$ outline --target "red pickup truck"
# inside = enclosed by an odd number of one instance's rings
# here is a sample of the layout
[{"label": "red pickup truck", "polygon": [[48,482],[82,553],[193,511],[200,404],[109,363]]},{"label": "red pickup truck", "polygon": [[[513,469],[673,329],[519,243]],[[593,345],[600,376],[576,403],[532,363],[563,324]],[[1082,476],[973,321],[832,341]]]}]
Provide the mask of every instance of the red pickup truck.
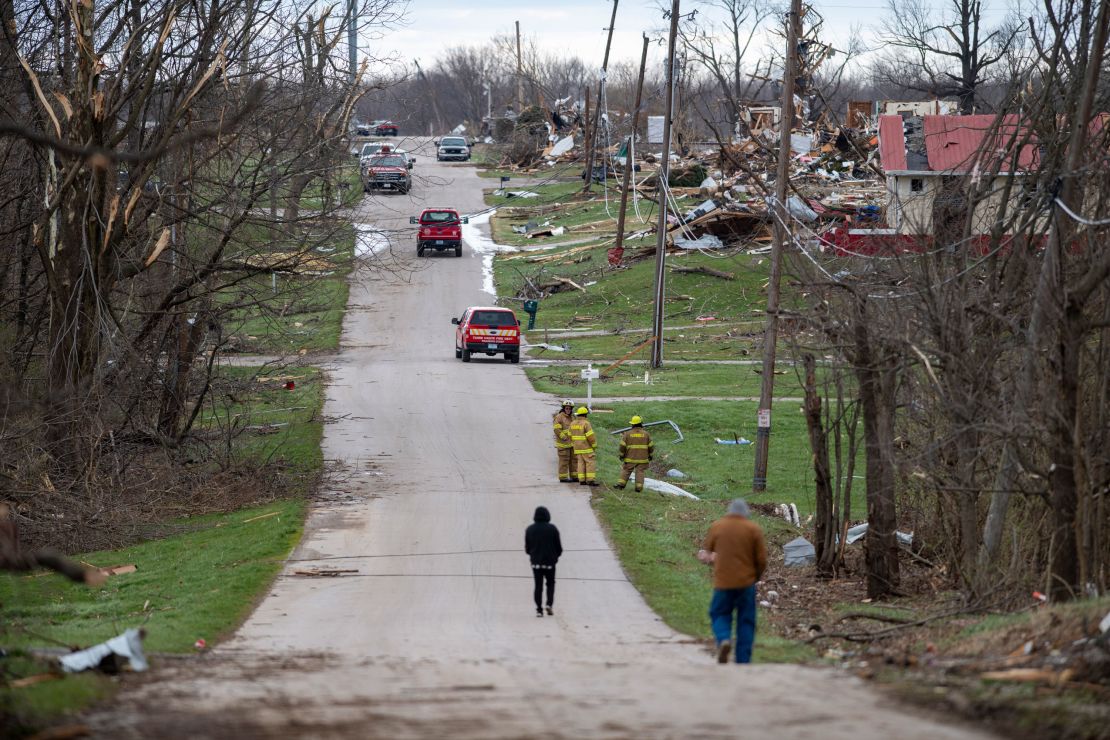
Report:
[{"label": "red pickup truck", "polygon": [[468,217],[459,215],[456,210],[447,208],[428,208],[423,211],[419,217],[410,216],[410,224],[419,225],[417,237],[417,254],[422,257],[427,249],[439,251],[453,249],[457,258],[462,256],[462,241],[461,224],[468,224]]},{"label": "red pickup truck", "polygon": [[452,324],[456,325],[455,356],[465,362],[470,362],[472,353],[483,353],[489,356],[501,353],[512,363],[520,363],[520,323],[511,309],[500,307],[486,307],[478,306],[465,309],[461,318],[452,318]]}]

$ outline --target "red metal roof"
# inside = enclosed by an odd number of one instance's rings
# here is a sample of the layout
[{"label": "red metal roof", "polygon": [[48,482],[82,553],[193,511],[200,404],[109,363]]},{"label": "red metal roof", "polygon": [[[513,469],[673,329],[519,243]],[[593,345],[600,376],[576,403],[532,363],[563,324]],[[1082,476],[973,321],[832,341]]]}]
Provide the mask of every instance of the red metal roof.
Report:
[{"label": "red metal roof", "polygon": [[1015,148],[1020,147],[1017,158],[1017,170],[1024,171],[1036,167],[1038,158],[1035,141],[1020,124],[1017,115],[1007,115],[1000,121],[995,115],[972,115],[960,116],[928,115],[923,117],[925,143],[929,169],[933,171],[969,172],[976,168],[981,170],[1009,172],[1013,161]]},{"label": "red metal roof", "polygon": [[885,115],[879,117],[879,128],[878,135],[879,141],[880,159],[883,169],[887,171],[908,169],[907,164],[905,142],[902,117],[896,115]]}]

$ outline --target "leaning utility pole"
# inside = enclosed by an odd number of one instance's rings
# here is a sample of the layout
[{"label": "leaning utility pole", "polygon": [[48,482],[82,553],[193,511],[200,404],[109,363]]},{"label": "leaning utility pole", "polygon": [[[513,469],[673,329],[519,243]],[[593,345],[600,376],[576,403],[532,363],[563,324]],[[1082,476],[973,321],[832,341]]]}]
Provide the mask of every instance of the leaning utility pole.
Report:
[{"label": "leaning utility pole", "polygon": [[590,192],[593,180],[593,165],[596,151],[597,137],[602,108],[603,92],[606,81],[607,69],[612,39],[615,27],[615,21],[619,0],[613,0],[613,6],[604,55],[602,68],[598,86],[596,111],[590,139],[586,142],[587,150],[586,182],[584,188],[584,192]]},{"label": "leaning utility pole", "polygon": [[517,77],[517,115],[523,112],[524,103],[523,84],[523,72],[521,47],[520,24],[517,20],[515,24],[516,32]]},{"label": "leaning utility pole", "polygon": [[758,492],[765,490],[766,484],[777,336],[782,253],[785,242],[790,235],[787,226],[789,215],[786,208],[788,169],[791,151],[791,132],[795,114],[794,96],[796,79],[798,75],[798,40],[801,36],[802,0],[793,0],[787,19],[787,51],[783,83],[782,113],[774,201],[769,205],[774,217],[770,280],[768,284],[767,325],[765,332],[760,398],[757,415],[757,430],[755,444],[755,462],[752,490]]},{"label": "leaning utility pole", "polygon": [[358,0],[348,0],[348,36],[349,78],[350,84],[354,85],[357,77],[357,56],[358,52],[357,37],[358,11]]},{"label": "leaning utility pole", "polygon": [[675,45],[679,16],[680,0],[672,0],[667,60],[667,86],[665,100],[665,107],[662,162],[658,175],[659,216],[657,230],[657,243],[653,332],[652,368],[659,368],[662,364],[663,332],[663,317],[665,286],[665,254],[667,237],[668,185],[671,139],[671,129],[673,114]]},{"label": "leaning utility pole", "polygon": [[614,251],[618,264],[623,252],[624,231],[629,191],[634,165],[633,161],[634,141],[638,127],[642,100],[642,93],[649,42],[646,33],[643,38],[643,47],[630,135],[627,140],[624,173],[622,184],[621,198]]}]

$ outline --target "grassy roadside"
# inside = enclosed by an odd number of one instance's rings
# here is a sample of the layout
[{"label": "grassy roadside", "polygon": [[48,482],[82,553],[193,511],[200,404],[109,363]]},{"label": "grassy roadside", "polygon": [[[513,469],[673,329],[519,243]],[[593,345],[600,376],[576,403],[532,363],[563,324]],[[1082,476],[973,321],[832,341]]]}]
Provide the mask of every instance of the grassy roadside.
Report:
[{"label": "grassy roadside", "polygon": [[[198,454],[233,469],[245,466],[257,472],[248,500],[272,499],[265,475],[285,496],[225,513],[177,517],[151,530],[164,535],[122,549],[80,554],[76,558],[100,567],[134,564],[138,571],[110,577],[105,585],[95,590],[67,582],[52,574],[0,575],[0,643],[12,654],[0,660],[4,679],[13,680],[50,671],[49,663],[25,652],[30,648],[95,645],[131,627],[144,627],[146,652],[189,653],[198,637],[213,645],[228,635],[245,619],[278,572],[282,562],[300,538],[306,507],[305,495],[317,483],[323,464],[321,447],[324,377],[317,368],[297,368],[286,371],[261,371],[251,368],[224,368],[214,383],[234,390],[235,404],[202,410],[196,432],[205,441]],[[115,682],[101,674],[83,673],[24,687],[0,686],[0,718],[23,732],[31,732],[112,693]],[[294,389],[284,388],[291,379]]]},{"label": "grassy roadside", "polygon": [[[29,576],[0,575],[0,601],[4,606],[5,619],[0,635],[7,650],[15,650],[16,659],[1,663],[10,679],[47,671],[44,662],[29,659],[23,648],[65,645],[92,646],[134,626],[146,629],[146,652],[190,652],[199,637],[213,644],[230,633],[245,619],[280,568],[281,561],[299,540],[305,507],[304,499],[291,499],[226,514],[179,520],[171,524],[183,533],[118,550],[83,554],[79,559],[101,567],[135,563],[137,572],[109,577],[107,584],[96,590],[64,581],[55,575],[37,573]],[[114,682],[99,674],[85,673],[20,688],[0,688],[0,717],[10,713],[17,724],[31,729],[112,693]]]}]

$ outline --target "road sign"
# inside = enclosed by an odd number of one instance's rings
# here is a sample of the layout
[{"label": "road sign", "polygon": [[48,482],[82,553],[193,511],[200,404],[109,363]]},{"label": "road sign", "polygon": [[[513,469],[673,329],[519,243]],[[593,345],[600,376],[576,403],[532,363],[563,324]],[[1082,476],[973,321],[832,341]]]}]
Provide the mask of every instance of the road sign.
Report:
[{"label": "road sign", "polygon": [[771,424],[771,409],[759,409],[757,413],[757,428],[770,428]]}]

